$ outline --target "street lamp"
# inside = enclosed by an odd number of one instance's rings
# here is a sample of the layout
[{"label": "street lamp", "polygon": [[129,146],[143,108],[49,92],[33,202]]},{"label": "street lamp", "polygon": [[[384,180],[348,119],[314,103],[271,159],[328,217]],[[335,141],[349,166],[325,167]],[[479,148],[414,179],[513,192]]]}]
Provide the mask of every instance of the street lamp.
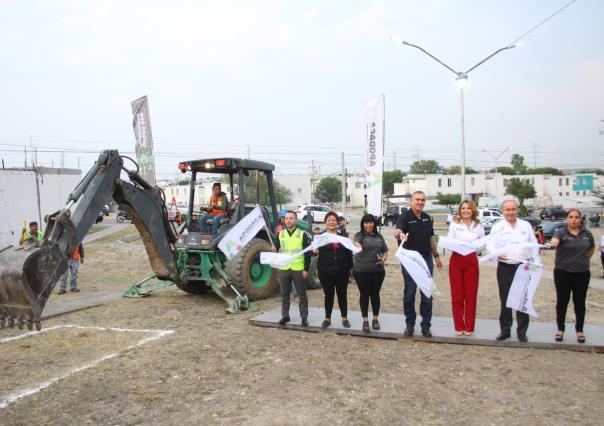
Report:
[{"label": "street lamp", "polygon": [[461,152],[461,164],[462,190],[461,199],[466,199],[465,159],[465,135],[464,112],[463,89],[467,83],[469,73],[499,53],[506,50],[522,46],[523,43],[512,44],[499,49],[494,52],[464,72],[462,71],[456,71],[452,68],[421,47],[417,45],[396,38],[392,38],[392,42],[400,43],[406,46],[415,48],[421,51],[456,75],[455,85],[459,88],[460,98],[460,130]]},{"label": "street lamp", "polygon": [[500,157],[511,148],[507,147],[505,149],[498,154],[494,155],[490,152],[484,149],[481,150],[493,158],[495,162],[496,186],[495,192],[496,198],[496,204],[500,203],[499,202],[498,180],[498,158]]}]

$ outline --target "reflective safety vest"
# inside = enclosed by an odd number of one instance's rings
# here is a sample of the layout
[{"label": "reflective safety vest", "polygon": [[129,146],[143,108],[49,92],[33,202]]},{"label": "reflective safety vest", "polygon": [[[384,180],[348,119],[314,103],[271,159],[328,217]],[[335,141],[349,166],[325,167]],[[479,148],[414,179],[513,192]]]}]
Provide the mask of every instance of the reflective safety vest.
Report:
[{"label": "reflective safety vest", "polygon": [[[280,252],[285,254],[292,255],[301,252],[303,249],[303,233],[300,229],[296,228],[290,237],[288,230],[284,228],[279,234]],[[296,258],[289,264],[278,269],[284,270],[303,271],[304,269],[304,255]]]},{"label": "reflective safety vest", "polygon": [[[42,232],[38,231],[34,238],[37,240],[43,240],[44,237]],[[25,238],[23,239],[27,240],[33,237],[33,235],[30,231],[26,231],[25,234]]]},{"label": "reflective safety vest", "polygon": [[220,193],[216,198],[213,193],[210,198],[210,204],[212,208],[211,214],[215,215],[219,215],[227,213],[226,212],[222,210],[217,209],[214,207],[222,204],[223,197]]}]

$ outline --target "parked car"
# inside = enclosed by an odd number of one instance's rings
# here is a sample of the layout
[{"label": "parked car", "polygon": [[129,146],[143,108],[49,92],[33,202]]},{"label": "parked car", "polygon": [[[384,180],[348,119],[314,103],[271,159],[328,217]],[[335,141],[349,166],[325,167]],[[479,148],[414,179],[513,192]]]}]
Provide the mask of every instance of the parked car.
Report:
[{"label": "parked car", "polygon": [[482,224],[484,228],[485,232],[485,235],[489,235],[493,226],[504,218],[500,217],[491,217],[491,218],[483,223]]},{"label": "parked car", "polygon": [[408,211],[408,207],[400,206],[391,206],[386,209],[383,215],[383,224],[386,226],[394,226],[396,223],[399,215],[404,213]]},{"label": "parked car", "polygon": [[[478,218],[483,225],[491,219],[495,217],[499,218],[503,218],[503,216],[499,209],[493,208],[479,208],[478,211]],[[455,219],[455,214],[449,214],[447,217],[447,226]]]},{"label": "parked car", "polygon": [[187,207],[181,206],[176,207],[173,205],[171,205],[167,207],[168,219],[169,221],[173,222],[177,221],[177,213],[180,213],[181,219],[181,221],[186,221],[188,216],[188,209]]},{"label": "parked car", "polygon": [[[312,214],[313,222],[324,222],[325,215],[329,212],[334,210],[326,206],[322,205],[301,205],[295,210],[297,215],[300,220],[307,221],[309,211]],[[335,211],[338,217],[343,216],[343,213]]]},{"label": "parked car", "polygon": [[533,218],[534,217],[519,217],[519,219],[524,220],[530,223],[533,229],[534,229],[539,225],[541,224],[541,220]]},{"label": "parked car", "polygon": [[565,219],[567,214],[567,211],[561,208],[557,207],[545,207],[540,213],[540,219],[543,220],[554,220]]},{"label": "parked car", "polygon": [[555,231],[565,225],[565,221],[544,221],[540,223],[546,241],[552,240],[551,239]]}]

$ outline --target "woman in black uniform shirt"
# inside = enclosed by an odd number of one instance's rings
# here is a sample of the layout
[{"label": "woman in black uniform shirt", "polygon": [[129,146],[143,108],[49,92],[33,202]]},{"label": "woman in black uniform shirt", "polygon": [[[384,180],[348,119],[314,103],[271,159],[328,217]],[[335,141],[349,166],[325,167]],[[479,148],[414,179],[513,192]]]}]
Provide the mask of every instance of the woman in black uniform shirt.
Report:
[{"label": "woman in black uniform shirt", "polygon": [[558,330],[555,336],[555,341],[562,341],[565,329],[565,318],[570,297],[572,292],[576,321],[575,327],[577,336],[578,343],[585,343],[585,337],[583,330],[585,311],[585,301],[590,278],[590,272],[589,268],[590,258],[595,250],[594,238],[590,232],[581,226],[581,212],[577,209],[570,209],[567,214],[566,225],[555,232],[551,241],[551,245],[556,248],[554,278],[557,296],[556,309]]},{"label": "woman in black uniform shirt", "polygon": [[369,299],[371,302],[373,315],[372,326],[373,330],[380,330],[380,325],[378,320],[380,305],[380,297],[379,293],[385,276],[384,264],[388,257],[388,247],[383,237],[377,232],[376,223],[374,216],[370,214],[365,214],[361,220],[361,230],[355,235],[353,244],[363,250],[354,256],[353,275],[359,289],[360,295],[360,304],[363,320],[363,330],[366,334],[370,332],[368,316]]},{"label": "woman in black uniform shirt", "polygon": [[[347,290],[350,271],[353,265],[352,252],[338,243],[332,243],[320,247],[312,252],[318,256],[318,275],[325,294],[324,304],[325,308],[325,318],[321,326],[323,328],[328,328],[331,324],[331,316],[334,303],[334,293],[337,293],[338,303],[342,320],[342,325],[346,328],[350,328],[350,323],[347,317]],[[325,233],[337,234],[338,222],[338,215],[334,212],[330,212],[325,215],[324,221],[326,228]]]}]

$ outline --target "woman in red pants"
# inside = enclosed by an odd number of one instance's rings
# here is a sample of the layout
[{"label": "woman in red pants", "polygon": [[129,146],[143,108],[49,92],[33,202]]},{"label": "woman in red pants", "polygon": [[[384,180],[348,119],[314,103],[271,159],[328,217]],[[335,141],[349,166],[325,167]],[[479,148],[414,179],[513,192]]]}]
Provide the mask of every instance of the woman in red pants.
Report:
[{"label": "woman in red pants", "polygon": [[[474,332],[479,273],[477,254],[473,252],[465,256],[454,252],[450,258],[449,269],[453,317],[455,330],[457,335],[470,335]],[[476,206],[472,201],[466,200],[459,205],[456,218],[449,226],[448,237],[464,243],[471,243],[485,235],[484,229],[477,217],[478,213]]]}]

